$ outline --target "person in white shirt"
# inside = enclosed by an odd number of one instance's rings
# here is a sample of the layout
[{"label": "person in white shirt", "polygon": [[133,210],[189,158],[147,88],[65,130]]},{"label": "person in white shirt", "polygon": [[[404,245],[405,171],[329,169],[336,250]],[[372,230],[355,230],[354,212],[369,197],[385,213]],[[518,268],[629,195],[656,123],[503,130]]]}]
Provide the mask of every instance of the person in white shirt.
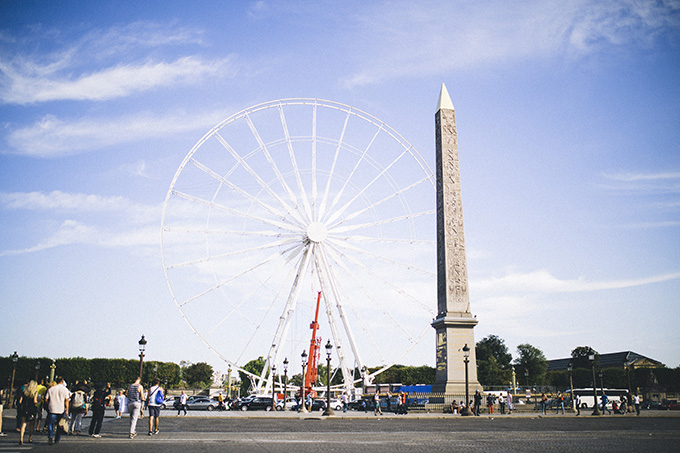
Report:
[{"label": "person in white shirt", "polygon": [[163,395],[163,391],[159,385],[160,381],[157,377],[152,381],[152,385],[149,390],[147,399],[149,414],[149,436],[159,433],[159,429],[160,407],[162,403],[158,403],[157,400],[159,394],[161,401],[164,400]]}]

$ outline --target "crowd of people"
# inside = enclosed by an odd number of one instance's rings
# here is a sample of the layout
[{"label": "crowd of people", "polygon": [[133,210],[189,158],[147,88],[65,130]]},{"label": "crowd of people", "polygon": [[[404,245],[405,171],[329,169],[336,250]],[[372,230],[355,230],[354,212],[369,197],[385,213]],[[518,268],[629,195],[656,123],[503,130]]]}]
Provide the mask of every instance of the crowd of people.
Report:
[{"label": "crowd of people", "polygon": [[[19,434],[19,444],[23,445],[26,434],[28,443],[32,443],[35,433],[46,433],[49,445],[61,443],[62,435],[82,435],[83,416],[91,412],[91,420],[88,431],[90,436],[96,438],[100,437],[106,407],[113,404],[117,420],[129,412],[130,418],[129,438],[135,438],[138,419],[143,416],[144,405],[148,411],[149,429],[149,436],[159,433],[160,408],[164,401],[165,396],[158,379],[154,379],[146,393],[139,378],[124,391],[119,391],[117,395],[112,396],[110,383],[98,383],[93,386],[86,381],[76,381],[69,387],[62,377],[58,377],[53,381],[48,383],[31,380],[18,387],[13,399],[16,410],[16,429]],[[2,418],[0,412],[0,437],[7,436],[2,431]],[[186,395],[182,392],[184,399],[184,409],[186,415]],[[178,416],[181,409],[182,396],[179,403]]]}]

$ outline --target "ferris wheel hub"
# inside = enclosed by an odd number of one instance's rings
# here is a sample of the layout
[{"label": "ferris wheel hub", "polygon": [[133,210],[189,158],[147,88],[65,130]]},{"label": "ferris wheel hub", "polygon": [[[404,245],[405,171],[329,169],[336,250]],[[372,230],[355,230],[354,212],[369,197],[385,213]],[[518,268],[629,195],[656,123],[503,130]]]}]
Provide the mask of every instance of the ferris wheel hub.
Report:
[{"label": "ferris wheel hub", "polygon": [[323,223],[319,222],[312,222],[307,228],[307,236],[312,242],[319,243],[323,242],[327,237],[327,228]]}]

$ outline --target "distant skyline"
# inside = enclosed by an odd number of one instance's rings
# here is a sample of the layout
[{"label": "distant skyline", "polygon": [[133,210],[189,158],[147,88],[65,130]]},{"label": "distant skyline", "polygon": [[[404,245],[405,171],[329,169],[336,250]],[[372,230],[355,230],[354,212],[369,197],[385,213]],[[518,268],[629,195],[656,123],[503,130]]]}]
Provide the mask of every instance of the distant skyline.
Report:
[{"label": "distant skyline", "polygon": [[[200,2],[149,2],[21,1],[0,1],[0,217],[0,301],[4,323],[0,333],[1,355],[68,357],[137,357],[137,340],[146,335],[148,360],[206,362],[225,372],[227,366],[192,333],[173,302],[161,263],[160,228],[163,203],[175,172],[196,142],[220,121],[250,106],[277,99],[304,97],[333,100],[376,116],[404,137],[434,169],[434,114],[442,81],[446,84],[456,110],[471,309],[477,317],[476,342],[492,333],[503,339],[514,356],[518,344],[529,343],[541,349],[548,359],[565,358],[576,346],[590,346],[601,353],[631,350],[672,367],[679,367],[680,204],[680,1],[588,0],[469,3],[464,1],[307,3],[302,1]],[[434,328],[406,365],[435,365]],[[299,368],[299,356],[288,359]]]}]

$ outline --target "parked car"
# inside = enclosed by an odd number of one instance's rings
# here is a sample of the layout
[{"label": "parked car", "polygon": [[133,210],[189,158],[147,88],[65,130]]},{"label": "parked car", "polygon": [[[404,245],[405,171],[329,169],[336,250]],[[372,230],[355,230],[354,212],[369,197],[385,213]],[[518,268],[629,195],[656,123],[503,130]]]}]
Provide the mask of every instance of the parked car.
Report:
[{"label": "parked car", "polygon": [[677,401],[679,400],[667,400],[662,403],[662,404],[660,409],[667,410],[680,410],[680,402]]},{"label": "parked car", "polygon": [[187,410],[205,410],[212,411],[216,409],[219,403],[217,401],[207,397],[194,397],[189,401],[187,403]]},{"label": "parked car", "polygon": [[343,405],[341,400],[332,398],[331,401],[331,409],[333,409],[335,411],[340,411],[343,409]]},{"label": "parked car", "polygon": [[[286,410],[291,410],[292,405],[296,405],[296,399],[291,397],[290,397],[286,399]],[[277,402],[276,406],[276,410],[279,411],[284,410],[284,400],[280,398]]]},{"label": "parked car", "polygon": [[256,397],[246,401],[242,401],[239,406],[239,409],[243,411],[254,410],[260,410],[271,411],[273,407],[273,397]]},{"label": "parked car", "polygon": [[[325,400],[319,399],[315,399],[312,403],[311,411],[324,411],[326,408],[326,404]],[[291,404],[291,411],[297,411],[297,402],[295,402]]]},{"label": "parked car", "polygon": [[171,397],[166,397],[165,401],[160,405],[161,409],[172,409],[176,408],[174,406],[176,401],[179,401],[179,396],[169,396]]}]

